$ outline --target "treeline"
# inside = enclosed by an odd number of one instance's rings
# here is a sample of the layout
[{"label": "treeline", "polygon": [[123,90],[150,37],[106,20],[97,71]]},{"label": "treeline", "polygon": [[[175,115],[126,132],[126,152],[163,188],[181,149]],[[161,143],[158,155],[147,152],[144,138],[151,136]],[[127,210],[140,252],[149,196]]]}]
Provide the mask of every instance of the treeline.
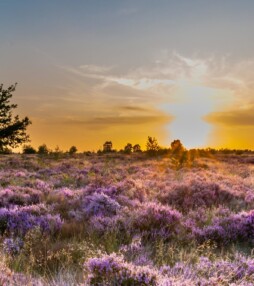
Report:
[{"label": "treeline", "polygon": [[[77,146],[72,146],[66,151],[62,151],[58,146],[53,150],[48,148],[46,144],[41,145],[36,149],[30,145],[24,145],[22,151],[23,154],[37,154],[41,155],[60,154],[68,154],[73,155],[79,153],[83,153],[89,155],[98,153],[100,155],[113,153],[126,154],[128,155],[133,154],[146,154],[151,157],[165,155],[169,154],[173,156],[178,156],[200,157],[204,157],[212,155],[221,154],[241,155],[244,154],[254,154],[254,150],[244,149],[229,149],[201,148],[197,148],[189,149],[185,148],[181,141],[179,139],[172,141],[169,147],[164,147],[160,146],[156,138],[148,136],[145,149],[143,151],[139,144],[135,144],[127,143],[121,150],[114,149],[112,141],[107,141],[103,144],[103,148],[98,150],[97,152],[91,151],[78,152]],[[11,153],[11,150],[7,150],[9,151],[5,153]]]}]

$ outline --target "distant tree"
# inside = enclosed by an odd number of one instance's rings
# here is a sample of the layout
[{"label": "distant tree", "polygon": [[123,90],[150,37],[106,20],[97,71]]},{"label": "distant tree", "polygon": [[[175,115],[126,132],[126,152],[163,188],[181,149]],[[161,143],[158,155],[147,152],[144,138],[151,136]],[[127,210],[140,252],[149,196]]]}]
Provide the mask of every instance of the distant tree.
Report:
[{"label": "distant tree", "polygon": [[133,148],[131,143],[127,143],[127,144],[124,148],[124,153],[129,154],[131,154]]},{"label": "distant tree", "polygon": [[148,139],[146,144],[146,148],[148,155],[149,155],[153,156],[157,154],[157,153],[160,149],[160,147],[159,146],[156,138],[148,136]]},{"label": "distant tree", "polygon": [[72,155],[76,153],[77,153],[78,150],[76,146],[71,146],[69,150],[69,154]]},{"label": "distant tree", "polygon": [[47,144],[43,144],[39,146],[38,149],[38,154],[42,155],[46,155],[49,154],[50,151],[46,145]]},{"label": "distant tree", "polygon": [[29,137],[26,133],[26,128],[31,122],[28,117],[20,119],[18,115],[14,116],[12,111],[17,108],[17,104],[11,104],[10,101],[12,94],[16,88],[16,84],[11,86],[4,90],[2,83],[0,86],[0,152],[6,148],[10,147],[14,148],[25,142],[29,141]]},{"label": "distant tree", "polygon": [[141,150],[141,146],[139,144],[135,144],[133,147],[133,152],[136,152],[134,153],[139,152],[143,152]]},{"label": "distant tree", "polygon": [[113,145],[111,141],[106,141],[103,145],[103,152],[107,153],[108,152],[112,152],[112,149]]},{"label": "distant tree", "polygon": [[24,145],[23,148],[23,154],[36,154],[37,152],[35,148],[34,148],[30,145]]},{"label": "distant tree", "polygon": [[171,157],[172,161],[177,169],[179,169],[185,166],[189,166],[193,163],[194,159],[193,155],[195,154],[194,151],[188,151],[183,145],[179,139],[175,140],[171,143]]},{"label": "distant tree", "polygon": [[171,151],[172,155],[176,155],[177,156],[182,154],[185,149],[180,140],[178,139],[176,140],[174,140],[171,144]]}]

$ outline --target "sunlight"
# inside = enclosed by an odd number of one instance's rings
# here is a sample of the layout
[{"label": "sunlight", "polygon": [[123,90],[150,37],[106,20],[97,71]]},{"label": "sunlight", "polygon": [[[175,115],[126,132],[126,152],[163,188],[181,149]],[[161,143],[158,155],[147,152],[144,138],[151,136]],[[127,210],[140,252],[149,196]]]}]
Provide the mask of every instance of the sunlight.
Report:
[{"label": "sunlight", "polygon": [[215,105],[217,101],[217,94],[222,91],[217,89],[198,85],[193,85],[192,83],[185,81],[180,81],[176,92],[179,99],[178,101],[172,104],[164,106],[165,109],[172,114],[175,118],[173,122],[167,127],[169,130],[172,138],[176,138],[181,140],[187,148],[197,147],[201,147],[206,145],[209,135],[211,131],[212,125],[206,122],[203,117],[213,111]]}]

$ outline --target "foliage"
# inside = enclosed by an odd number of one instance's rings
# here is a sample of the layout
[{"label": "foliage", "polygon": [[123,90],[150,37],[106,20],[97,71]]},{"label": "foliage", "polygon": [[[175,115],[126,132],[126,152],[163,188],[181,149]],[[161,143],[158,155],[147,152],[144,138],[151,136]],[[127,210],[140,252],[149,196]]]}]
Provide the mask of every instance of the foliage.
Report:
[{"label": "foliage", "polygon": [[[17,154],[0,157],[0,247],[1,263],[0,285],[21,285],[162,285],[253,285],[254,263],[252,252],[254,244],[254,201],[252,156],[228,156],[199,157],[200,151],[195,154],[195,164],[189,165],[185,163],[177,170],[170,155],[154,159],[141,154],[137,156],[126,156],[122,154],[113,154],[102,156],[96,154],[73,156],[21,156]],[[40,277],[35,279],[30,276]]]},{"label": "foliage", "polygon": [[23,148],[23,154],[36,154],[37,153],[36,149],[35,149],[30,145],[24,145]]},{"label": "foliage", "polygon": [[147,154],[151,156],[155,156],[160,149],[160,147],[159,146],[156,138],[148,136],[147,142],[146,145]]},{"label": "foliage", "polygon": [[178,139],[171,142],[171,154],[174,156],[178,156],[182,153],[183,153],[185,149],[180,140]]},{"label": "foliage", "polygon": [[69,150],[69,154],[71,155],[76,154],[78,150],[76,146],[71,146]]},{"label": "foliage", "polygon": [[129,154],[131,154],[133,149],[133,147],[131,143],[127,143],[127,144],[124,148],[124,153]]},{"label": "foliage", "polygon": [[46,145],[47,144],[43,144],[39,146],[38,149],[38,154],[41,155],[45,155],[49,154],[50,151]]},{"label": "foliage", "polygon": [[91,285],[115,285],[136,286],[141,285],[148,286],[153,286],[158,285],[157,277],[156,272],[151,269],[147,267],[138,266],[134,266],[133,264],[125,262],[122,257],[120,257],[114,254],[108,256],[107,255],[99,259],[95,258],[90,259],[85,265],[85,267],[90,274],[88,283]]},{"label": "foliage", "polygon": [[0,151],[2,151],[8,147],[16,147],[23,143],[28,141],[29,137],[26,133],[27,126],[32,123],[27,116],[21,120],[18,115],[14,116],[12,111],[17,108],[17,104],[11,104],[10,99],[12,98],[12,94],[16,88],[16,84],[12,85],[6,89],[3,88],[3,85],[0,85]]},{"label": "foliage", "polygon": [[133,152],[137,153],[138,152],[143,152],[141,150],[141,146],[139,144],[135,144],[133,147]]},{"label": "foliage", "polygon": [[111,141],[106,141],[103,145],[103,152],[105,153],[112,152],[113,145]]}]

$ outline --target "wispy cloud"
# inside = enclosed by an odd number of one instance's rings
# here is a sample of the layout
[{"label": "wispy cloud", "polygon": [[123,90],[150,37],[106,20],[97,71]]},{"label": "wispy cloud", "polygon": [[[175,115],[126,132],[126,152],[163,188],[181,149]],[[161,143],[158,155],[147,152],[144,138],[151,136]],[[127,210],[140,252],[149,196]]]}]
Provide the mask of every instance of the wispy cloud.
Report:
[{"label": "wispy cloud", "polygon": [[207,122],[219,124],[229,126],[249,126],[254,127],[254,105],[253,105],[248,108],[242,109],[233,110],[221,112],[214,112],[205,117],[205,120],[207,120]]},{"label": "wispy cloud", "polygon": [[181,138],[191,142],[192,135],[188,131],[194,122],[200,134],[195,143],[201,142],[205,143],[211,128],[221,128],[228,126],[254,126],[254,103],[252,91],[254,87],[254,60],[235,62],[229,56],[220,58],[213,55],[206,57],[186,57],[176,53],[169,53],[164,51],[148,64],[119,71],[119,67],[113,66],[82,65],[78,67],[62,67],[68,74],[76,77],[84,88],[89,86],[91,96],[90,101],[91,106],[89,116],[79,120],[70,122],[70,124],[82,124],[99,128],[105,128],[109,126],[122,126],[158,123],[169,127],[173,135],[178,137],[182,134],[187,134]]}]

